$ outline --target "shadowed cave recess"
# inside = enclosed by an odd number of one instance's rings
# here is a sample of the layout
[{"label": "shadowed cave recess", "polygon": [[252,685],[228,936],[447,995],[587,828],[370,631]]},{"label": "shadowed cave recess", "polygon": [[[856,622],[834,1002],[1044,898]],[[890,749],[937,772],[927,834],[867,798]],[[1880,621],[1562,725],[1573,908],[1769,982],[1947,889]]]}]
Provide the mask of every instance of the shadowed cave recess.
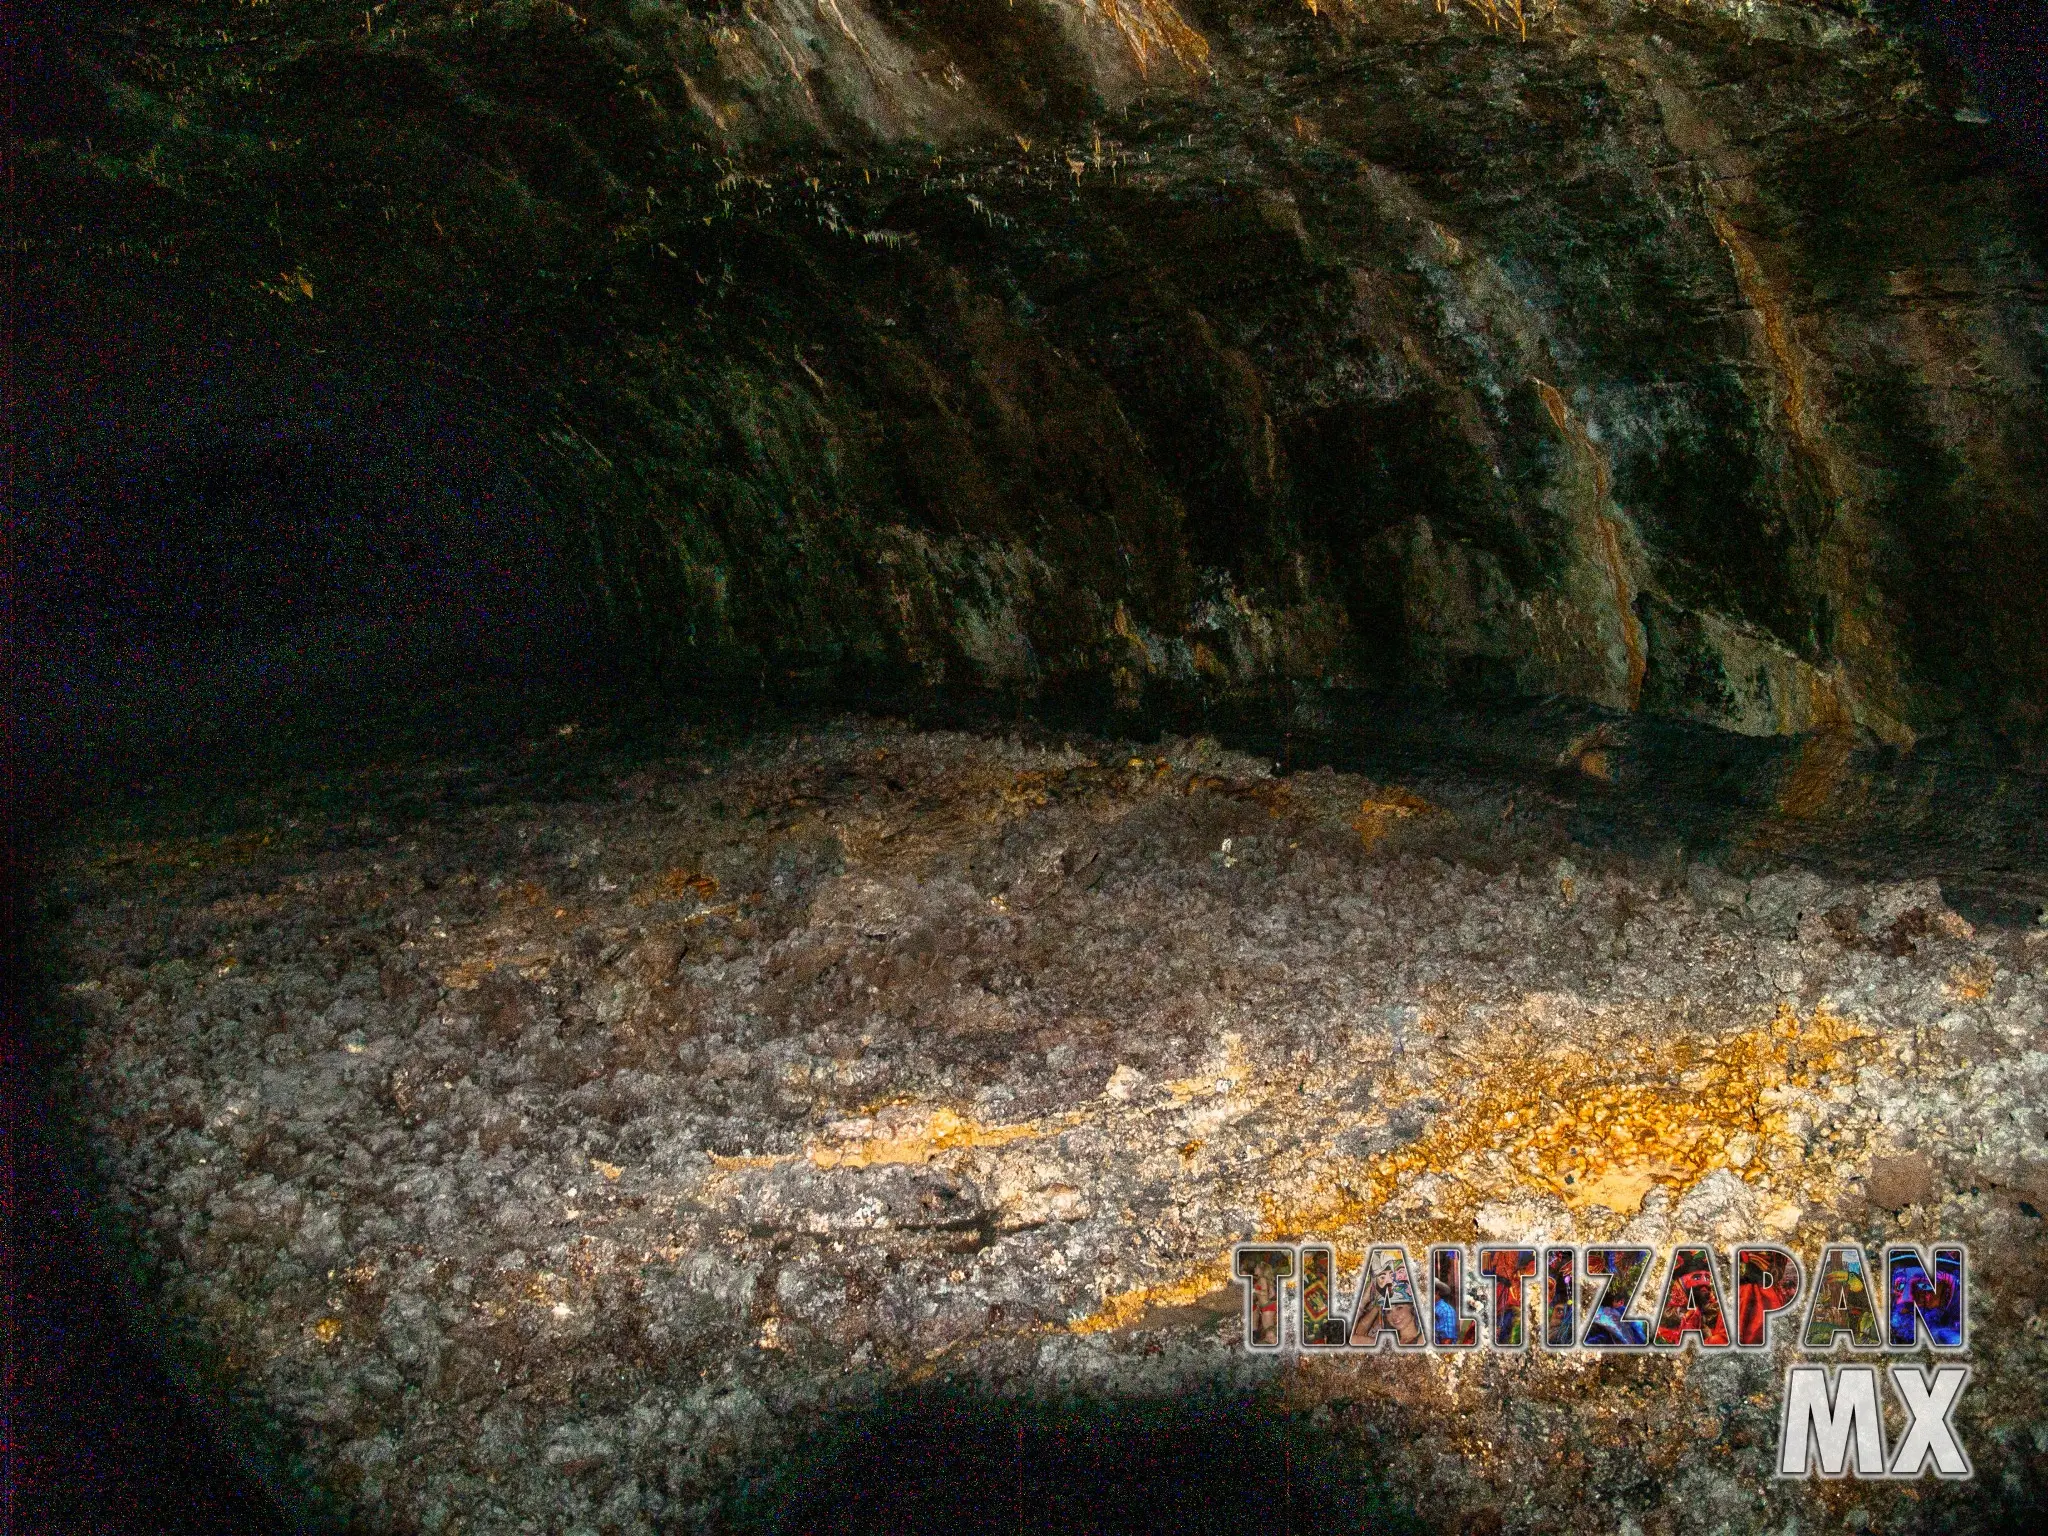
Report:
[{"label": "shadowed cave recess", "polygon": [[[1977,7],[1834,0],[385,0],[150,0],[22,13],[13,34],[10,675],[21,822],[38,836],[18,912],[16,1347],[33,1409],[14,1424],[8,1494],[24,1528],[435,1532],[1303,1530],[1703,1532],[2037,1530],[2048,1467],[2048,1120],[2048,210],[2039,93]],[[1795,1354],[1247,1353],[1233,1242],[1334,1242],[1344,1293],[1368,1243],[1729,1243],[1970,1245],[1969,1482],[1777,1479],[1779,1388]]]}]

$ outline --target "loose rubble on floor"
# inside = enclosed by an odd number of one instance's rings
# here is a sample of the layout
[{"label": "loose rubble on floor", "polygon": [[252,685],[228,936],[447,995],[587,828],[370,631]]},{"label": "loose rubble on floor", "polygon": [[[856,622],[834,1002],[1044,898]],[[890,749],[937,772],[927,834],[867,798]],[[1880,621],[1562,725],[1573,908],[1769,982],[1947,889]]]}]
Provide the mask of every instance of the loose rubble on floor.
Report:
[{"label": "loose rubble on floor", "polygon": [[[402,1530],[638,1532],[715,1524],[727,1484],[827,1409],[893,1384],[962,1379],[1001,1393],[1169,1394],[1209,1380],[1249,1382],[1368,1453],[1426,1522],[1447,1528],[1660,1531],[1964,1528],[2040,1491],[2048,1431],[2043,1330],[2048,930],[1973,928],[1931,882],[1846,887],[1792,868],[1744,882],[1680,855],[1632,862],[1540,836],[1506,793],[1457,795],[1323,771],[1287,776],[1205,740],[1047,747],[857,721],[640,761],[597,794],[558,800],[496,792],[491,762],[430,765],[409,813],[332,828],[284,816],[229,837],[82,845],[53,872],[88,1122],[111,1199],[159,1277],[160,1305],[211,1341],[365,1526]],[[1773,1480],[1781,1360],[1755,1356],[1248,1357],[1228,1248],[1247,1237],[1327,1238],[1351,1267],[1367,1241],[1607,1240],[1779,1238],[1810,1257],[1826,1239],[1968,1241],[1974,1382],[1958,1420],[1978,1476],[1968,1485]]]}]

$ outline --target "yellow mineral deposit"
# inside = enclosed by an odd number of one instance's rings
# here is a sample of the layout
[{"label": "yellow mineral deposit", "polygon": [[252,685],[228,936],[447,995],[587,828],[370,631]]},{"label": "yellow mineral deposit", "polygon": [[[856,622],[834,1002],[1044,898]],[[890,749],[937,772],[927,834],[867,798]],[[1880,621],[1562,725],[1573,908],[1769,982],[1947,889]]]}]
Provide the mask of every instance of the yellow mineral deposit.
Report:
[{"label": "yellow mineral deposit", "polygon": [[[1734,1171],[1758,1192],[1766,1225],[1785,1233],[1803,1208],[1826,1204],[1841,1193],[1833,1168],[1802,1160],[1787,1099],[1849,1079],[1881,1043],[1869,1029],[1822,1006],[1804,1015],[1785,1005],[1769,1018],[1718,1034],[1628,1020],[1596,1021],[1574,1037],[1532,1051],[1529,1025],[1503,1028],[1459,1052],[1470,1074],[1432,1089],[1444,1105],[1422,1137],[1405,1148],[1360,1160],[1335,1157],[1319,1135],[1274,1160],[1268,1170],[1259,1236],[1276,1240],[1325,1239],[1355,1248],[1375,1238],[1422,1244],[1474,1240],[1480,1206],[1520,1197],[1562,1203],[1589,1238],[1611,1237],[1658,1186],[1677,1196],[1719,1168]],[[1118,1294],[1071,1327],[1083,1333],[1123,1328],[1155,1308],[1183,1305],[1230,1283],[1226,1254],[1164,1282]],[[1432,1195],[1420,1213],[1400,1198],[1425,1182]]]},{"label": "yellow mineral deposit", "polygon": [[1351,825],[1368,849],[1375,848],[1398,823],[1415,818],[1438,814],[1437,808],[1424,799],[1398,787],[1390,786],[1376,790],[1364,798]]},{"label": "yellow mineral deposit", "polygon": [[803,1154],[819,1168],[860,1168],[888,1164],[924,1164],[938,1153],[965,1148],[996,1147],[1046,1136],[1082,1123],[1087,1114],[1083,1111],[1007,1125],[986,1125],[947,1106],[927,1109],[903,1106],[868,1119],[833,1128],[841,1134],[834,1140],[813,1142]]},{"label": "yellow mineral deposit", "polygon": [[1446,1194],[1436,1202],[1429,1225],[1452,1239],[1481,1202],[1500,1198],[1500,1169],[1532,1193],[1551,1196],[1576,1209],[1630,1214],[1656,1184],[1680,1192],[1716,1169],[1731,1167],[1730,1141],[1744,1137],[1745,1163],[1760,1159],[1770,1171],[1755,1176],[1815,1202],[1832,1194],[1831,1174],[1796,1160],[1797,1145],[1783,1101],[1786,1091],[1820,1088],[1860,1065],[1879,1042],[1866,1028],[1821,1006],[1803,1018],[1787,1005],[1766,1021],[1716,1037],[1657,1025],[1598,1029],[1594,1039],[1564,1041],[1532,1055],[1527,1030],[1504,1030],[1464,1052],[1477,1070],[1465,1084],[1449,1084],[1451,1102],[1420,1141],[1367,1162],[1361,1173],[1329,1178],[1324,1193],[1269,1211],[1274,1230],[1336,1236],[1348,1222],[1359,1232],[1406,1184],[1431,1174]]}]

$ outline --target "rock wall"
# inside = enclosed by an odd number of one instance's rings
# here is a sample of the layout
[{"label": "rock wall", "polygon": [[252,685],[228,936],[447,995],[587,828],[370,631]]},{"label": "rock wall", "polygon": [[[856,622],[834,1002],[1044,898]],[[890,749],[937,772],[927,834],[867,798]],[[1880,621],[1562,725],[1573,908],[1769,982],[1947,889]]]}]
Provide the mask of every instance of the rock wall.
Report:
[{"label": "rock wall", "polygon": [[[289,352],[348,344],[463,382],[546,493],[631,643],[667,670],[896,672],[950,686],[1194,697],[1319,681],[1564,696],[1766,734],[1849,728],[1902,747],[1934,731],[2040,753],[2048,700],[2048,321],[2041,188],[2003,162],[2000,134],[1885,7],[1839,3],[1535,3],[1506,0],[965,0],[765,0],[741,4],[151,5],[72,34],[73,107],[23,142],[28,286],[121,330],[198,312]],[[93,441],[151,424],[90,418],[62,463],[88,475]]]}]

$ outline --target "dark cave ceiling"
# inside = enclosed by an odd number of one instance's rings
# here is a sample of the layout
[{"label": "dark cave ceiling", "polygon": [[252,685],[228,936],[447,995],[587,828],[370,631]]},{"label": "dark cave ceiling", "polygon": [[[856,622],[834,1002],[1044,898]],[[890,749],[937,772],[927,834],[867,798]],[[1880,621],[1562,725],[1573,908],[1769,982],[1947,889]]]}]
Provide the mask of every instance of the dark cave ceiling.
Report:
[{"label": "dark cave ceiling", "polygon": [[[370,395],[460,426],[462,483],[518,486],[631,650],[670,674],[886,675],[992,691],[1094,690],[1113,701],[1276,694],[1313,682],[1566,698],[1770,735],[1841,728],[1902,747],[1933,734],[2039,754],[2048,704],[2048,320],[2041,191],[1961,77],[1886,8],[1842,3],[1532,4],[1381,0],[762,1],[746,4],[203,3],[138,5],[52,33],[41,56],[50,105],[18,148],[26,384],[51,404],[24,417],[31,545],[100,540],[98,587],[53,558],[52,603],[91,603],[132,551],[121,528],[215,518],[209,580],[237,581],[221,543],[295,562],[357,561],[382,534],[278,534],[292,464],[346,462],[356,501],[406,499],[379,443],[347,435]],[[177,587],[178,561],[114,592]]]}]

